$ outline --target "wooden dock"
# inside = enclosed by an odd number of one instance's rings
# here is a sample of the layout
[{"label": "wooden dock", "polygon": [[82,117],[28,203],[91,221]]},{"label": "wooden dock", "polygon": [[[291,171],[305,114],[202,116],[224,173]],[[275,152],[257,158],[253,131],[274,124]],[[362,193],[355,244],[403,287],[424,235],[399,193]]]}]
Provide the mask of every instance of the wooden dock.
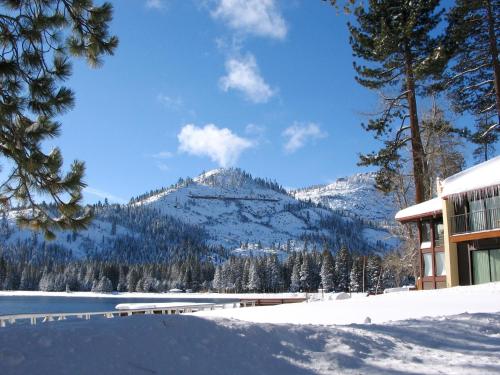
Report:
[{"label": "wooden dock", "polygon": [[251,303],[255,303],[255,306],[270,306],[282,304],[297,303],[308,301],[306,297],[292,297],[290,298],[269,298],[247,299],[240,299],[240,304],[248,303],[253,302]]}]

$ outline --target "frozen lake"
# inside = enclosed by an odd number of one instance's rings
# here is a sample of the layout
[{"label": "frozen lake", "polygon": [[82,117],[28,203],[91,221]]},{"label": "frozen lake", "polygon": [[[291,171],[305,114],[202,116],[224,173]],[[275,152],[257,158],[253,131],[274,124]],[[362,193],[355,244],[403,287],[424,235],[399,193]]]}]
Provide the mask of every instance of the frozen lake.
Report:
[{"label": "frozen lake", "polygon": [[239,299],[192,298],[156,298],[152,299],[146,298],[117,298],[95,297],[78,297],[32,296],[0,296],[0,315],[38,313],[59,313],[82,312],[89,312],[110,311],[115,310],[115,306],[123,303],[178,302],[187,304],[192,303],[227,303],[239,301]]}]

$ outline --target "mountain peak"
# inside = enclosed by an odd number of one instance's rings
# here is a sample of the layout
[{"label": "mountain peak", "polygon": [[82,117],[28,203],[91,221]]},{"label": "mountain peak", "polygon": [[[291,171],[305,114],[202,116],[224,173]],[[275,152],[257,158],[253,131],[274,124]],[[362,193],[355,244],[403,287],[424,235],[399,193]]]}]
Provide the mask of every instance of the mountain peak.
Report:
[{"label": "mountain peak", "polygon": [[239,188],[247,185],[253,182],[253,177],[248,173],[239,168],[229,167],[231,168],[219,168],[211,170],[207,172],[203,172],[193,180],[197,183],[205,185],[214,187],[231,188]]}]

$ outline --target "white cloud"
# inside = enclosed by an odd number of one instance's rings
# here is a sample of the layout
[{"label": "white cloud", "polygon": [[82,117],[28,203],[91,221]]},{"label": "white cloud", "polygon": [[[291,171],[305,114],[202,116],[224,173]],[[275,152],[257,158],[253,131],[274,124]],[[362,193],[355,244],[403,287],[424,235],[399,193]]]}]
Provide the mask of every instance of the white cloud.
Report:
[{"label": "white cloud", "polygon": [[166,5],[163,0],[147,0],[146,3],[146,7],[150,9],[162,10],[163,9],[167,6]]},{"label": "white cloud", "polygon": [[254,55],[250,54],[242,58],[231,58],[226,61],[226,67],[227,75],[220,79],[220,86],[225,91],[232,89],[242,91],[247,99],[255,103],[265,103],[275,94],[274,90],[267,84],[261,76]]},{"label": "white cloud", "polygon": [[127,201],[123,198],[114,195],[105,191],[104,191],[90,187],[87,187],[83,189],[84,192],[91,195],[96,196],[102,199],[103,199],[107,198],[109,201],[122,204],[127,203]]},{"label": "white cloud", "polygon": [[250,140],[240,137],[227,128],[219,128],[213,124],[208,124],[203,127],[198,127],[192,124],[188,124],[183,127],[178,135],[179,147],[179,151],[198,156],[206,156],[223,167],[234,165],[237,161],[243,151],[254,146],[254,143]]},{"label": "white cloud", "polygon": [[295,124],[291,126],[284,130],[282,134],[287,140],[284,146],[285,151],[288,153],[292,153],[303,147],[308,142],[312,140],[324,138],[328,135],[320,129],[320,126],[314,123],[304,124],[295,123]]},{"label": "white cloud", "polygon": [[213,18],[224,20],[231,28],[244,33],[273,38],[276,39],[284,39],[287,33],[287,27],[284,19],[277,5],[275,0],[218,0],[217,7],[211,12]]}]

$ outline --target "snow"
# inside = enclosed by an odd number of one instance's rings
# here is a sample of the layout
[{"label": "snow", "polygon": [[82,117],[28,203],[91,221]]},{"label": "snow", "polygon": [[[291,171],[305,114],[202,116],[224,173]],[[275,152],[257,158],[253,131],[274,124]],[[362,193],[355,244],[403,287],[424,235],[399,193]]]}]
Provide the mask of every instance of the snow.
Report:
[{"label": "snow", "polygon": [[363,298],[354,298],[342,300],[323,301],[251,308],[197,312],[196,316],[230,318],[257,323],[322,324],[326,325],[341,324],[363,323],[366,317],[370,316],[372,323],[379,323],[432,316],[444,316],[465,313],[488,312],[500,312],[500,282],[487,284],[425,291],[414,291],[406,293],[391,293]]},{"label": "snow", "polygon": [[[498,355],[500,351],[500,283],[476,286],[426,292],[403,292],[374,297],[360,297],[345,300],[283,305],[280,314],[272,313],[281,324],[247,322],[217,317],[203,317],[199,314],[171,315],[144,315],[109,319],[69,320],[34,325],[10,325],[0,329],[0,371],[1,375],[20,374],[177,374],[235,374],[242,375],[269,374],[282,375],[343,374],[500,374]],[[337,316],[339,307],[344,314],[353,312],[340,307],[357,302],[365,321],[375,323],[351,324],[358,317],[345,317],[346,325],[319,325],[303,324],[311,319],[297,314],[297,308],[308,307],[310,314],[325,316],[327,306],[329,315]],[[254,316],[262,316],[261,311],[274,311],[270,306],[231,310],[235,312],[251,311]],[[380,323],[382,306],[386,313],[406,320]],[[431,317],[420,317],[425,310]],[[458,315],[452,311],[470,311]],[[294,323],[283,323],[293,317]]]},{"label": "snow", "polygon": [[395,219],[399,221],[403,221],[418,217],[429,216],[442,213],[442,200],[439,196],[430,200],[409,207],[399,211],[395,216]]},{"label": "snow", "polygon": [[465,170],[446,179],[442,183],[442,192],[441,197],[446,198],[455,195],[473,191],[476,190],[486,189],[500,185],[500,155],[487,161]]},{"label": "snow", "polygon": [[273,244],[286,244],[288,240],[296,240],[303,234],[321,234],[328,236],[330,232],[318,228],[322,217],[332,215],[332,211],[319,208],[305,208],[292,213],[286,207],[299,203],[292,196],[260,185],[238,170],[221,168],[203,173],[186,186],[170,189],[137,202],[132,206],[145,206],[156,210],[162,214],[174,217],[185,223],[202,226],[209,235],[208,244],[217,246],[221,245],[230,249],[237,249],[243,241],[253,244],[260,242],[268,248]]},{"label": "snow", "polygon": [[213,306],[213,303],[196,303],[188,302],[190,303],[174,302],[169,302],[167,303],[124,303],[116,305],[115,308],[117,310],[150,309],[176,308],[185,307],[204,307]]},{"label": "snow", "polygon": [[304,201],[311,201],[329,208],[335,211],[339,211],[362,219],[373,224],[375,228],[365,228],[362,233],[364,239],[373,245],[377,246],[377,240],[385,241],[387,245],[394,248],[398,246],[400,242],[398,238],[391,235],[390,230],[398,224],[393,219],[397,209],[397,204],[394,195],[390,194],[384,194],[377,189],[375,185],[375,173],[359,173],[352,176],[339,178],[334,182],[327,185],[323,185],[289,191],[295,198]]}]

